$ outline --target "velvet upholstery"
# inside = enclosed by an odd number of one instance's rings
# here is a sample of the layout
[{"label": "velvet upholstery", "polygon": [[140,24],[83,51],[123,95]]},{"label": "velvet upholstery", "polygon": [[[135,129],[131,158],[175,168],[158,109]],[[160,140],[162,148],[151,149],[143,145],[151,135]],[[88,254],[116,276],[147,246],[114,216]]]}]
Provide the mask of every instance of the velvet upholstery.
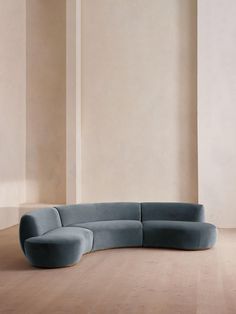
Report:
[{"label": "velvet upholstery", "polygon": [[158,202],[145,202],[141,204],[142,208],[142,221],[149,220],[155,220],[184,221],[188,221],[203,222],[205,218],[204,215],[204,209],[203,205],[199,204],[183,203],[172,203],[168,202],[164,203]]},{"label": "velvet upholstery", "polygon": [[81,223],[98,221],[117,220],[141,220],[141,203],[123,203],[100,203],[71,205],[56,207],[60,215],[62,221],[62,225],[66,226],[77,223]]},{"label": "velvet upholstery", "polygon": [[24,246],[26,255],[32,265],[42,267],[61,267],[67,265],[71,265],[79,261],[82,255],[83,254],[91,251],[93,243],[93,235],[92,231],[84,228],[72,227],[62,227],[49,232],[43,235],[35,237],[30,238],[26,240]]},{"label": "velvet upholstery", "polygon": [[51,208],[40,209],[24,215],[21,219],[20,226],[20,241],[22,249],[24,253],[32,265],[40,267],[61,267],[71,265],[78,262],[83,254],[92,251],[103,249],[122,247],[152,247],[169,248],[189,250],[209,249],[215,244],[217,235],[216,227],[212,224],[204,223],[204,210],[203,205],[182,203],[99,203],[97,204],[83,204],[62,206]]},{"label": "velvet upholstery", "polygon": [[24,243],[27,238],[39,236],[43,235],[45,233],[60,227],[62,226],[60,217],[58,211],[54,208],[43,208],[45,209],[40,209],[36,210],[24,215],[21,219],[19,233],[20,231],[20,240],[21,246],[24,252]]},{"label": "velvet upholstery", "polygon": [[133,247],[142,246],[142,237],[143,239],[142,230],[142,224],[140,221],[130,220],[115,220],[111,221],[98,221],[72,225],[76,226],[89,229],[93,232],[94,239],[93,246],[93,250],[98,250],[119,247]]},{"label": "velvet upholstery", "polygon": [[197,222],[175,221],[158,221],[143,221],[143,247],[175,248],[174,249],[194,250],[207,249],[211,247],[215,244],[216,238],[216,228],[213,224]]}]

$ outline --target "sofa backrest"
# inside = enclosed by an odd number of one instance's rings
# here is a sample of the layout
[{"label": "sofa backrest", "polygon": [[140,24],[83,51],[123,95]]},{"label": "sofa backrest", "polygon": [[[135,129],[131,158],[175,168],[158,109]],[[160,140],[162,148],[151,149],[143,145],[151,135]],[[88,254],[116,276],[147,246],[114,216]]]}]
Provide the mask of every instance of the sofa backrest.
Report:
[{"label": "sofa backrest", "polygon": [[54,208],[45,208],[43,209],[39,209],[26,214],[21,218],[20,225],[20,231],[19,229],[20,236],[20,240],[21,246],[24,252],[24,244],[25,240],[31,237],[39,236],[42,235],[47,232],[53,230],[62,226],[60,218],[58,211]]},{"label": "sofa backrest", "polygon": [[119,220],[141,220],[141,203],[121,202],[119,203],[102,203],[82,204],[62,206],[56,207],[60,215],[63,227],[74,224],[98,221]]},{"label": "sofa backrest", "polygon": [[168,203],[152,202],[154,203],[149,202],[145,203],[145,202],[141,204],[142,208],[142,221],[153,220],[162,220],[185,221],[193,221],[200,222],[204,221],[204,209],[203,205],[199,204],[183,203]]}]

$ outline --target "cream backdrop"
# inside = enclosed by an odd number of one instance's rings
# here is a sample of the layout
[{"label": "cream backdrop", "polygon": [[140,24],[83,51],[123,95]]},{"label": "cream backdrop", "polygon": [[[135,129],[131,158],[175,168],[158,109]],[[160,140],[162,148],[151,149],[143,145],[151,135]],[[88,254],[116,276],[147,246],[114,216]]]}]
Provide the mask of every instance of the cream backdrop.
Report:
[{"label": "cream backdrop", "polygon": [[151,0],[147,1],[139,0],[132,1],[120,0],[116,1],[104,0],[83,0],[82,5],[82,200],[87,202],[100,201],[197,201],[197,133],[196,100],[196,1],[182,0]]},{"label": "cream backdrop", "polygon": [[199,201],[206,205],[208,219],[214,222],[219,226],[224,227],[236,227],[236,58],[236,36],[236,4],[235,0],[198,0],[198,127],[199,157]]},{"label": "cream backdrop", "polygon": [[67,203],[75,203],[81,201],[81,1],[73,0],[69,0],[66,4],[66,38],[67,36],[66,52],[66,126],[66,199]]},{"label": "cream backdrop", "polygon": [[25,15],[25,1],[13,0],[0,0],[0,99],[0,229],[9,226],[18,222],[18,207],[20,203],[24,201],[25,185],[25,129],[26,97],[25,93],[26,81],[26,71],[25,67],[26,61],[26,44]]},{"label": "cream backdrop", "polygon": [[[207,218],[222,227],[236,227],[236,216],[234,183],[236,178],[236,153],[234,137],[236,133],[235,89],[236,83],[234,66],[236,53],[234,39],[236,25],[234,15],[236,4],[235,0],[198,0],[198,11],[196,0],[131,0],[25,0],[0,0],[0,130],[0,229],[18,223],[19,203],[24,211],[54,203],[86,201],[140,201],[144,200],[173,201],[200,201],[206,206]],[[198,75],[196,67],[198,58]]]},{"label": "cream backdrop", "polygon": [[26,158],[26,178],[27,182],[26,197],[26,202],[47,203],[64,203],[66,200],[66,0],[27,0],[27,107],[27,121]]}]

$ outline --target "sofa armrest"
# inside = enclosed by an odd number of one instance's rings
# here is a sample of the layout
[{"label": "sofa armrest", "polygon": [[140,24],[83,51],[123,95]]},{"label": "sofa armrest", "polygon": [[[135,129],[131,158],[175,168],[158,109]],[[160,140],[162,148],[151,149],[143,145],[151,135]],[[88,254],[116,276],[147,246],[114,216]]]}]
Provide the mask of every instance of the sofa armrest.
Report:
[{"label": "sofa armrest", "polygon": [[24,245],[25,240],[29,238],[38,236],[42,235],[47,232],[58,228],[62,226],[61,223],[60,217],[58,211],[54,208],[43,208],[45,209],[41,209],[34,211],[33,211],[22,216],[20,223],[19,232],[20,242],[23,252],[25,252]]}]

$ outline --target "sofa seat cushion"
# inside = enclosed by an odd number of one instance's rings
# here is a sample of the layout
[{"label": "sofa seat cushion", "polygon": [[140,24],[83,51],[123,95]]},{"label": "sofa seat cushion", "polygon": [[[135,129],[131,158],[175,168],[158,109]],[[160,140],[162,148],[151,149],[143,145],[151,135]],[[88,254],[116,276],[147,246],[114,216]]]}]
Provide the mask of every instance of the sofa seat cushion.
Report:
[{"label": "sofa seat cushion", "polygon": [[66,227],[62,227],[46,233],[40,236],[30,238],[25,241],[24,245],[25,253],[32,265],[40,267],[61,267],[71,265],[79,261],[82,255],[87,252],[91,251],[93,242],[93,234],[90,230],[83,228]]},{"label": "sofa seat cushion", "polygon": [[189,250],[193,250],[206,249],[210,248],[215,245],[217,234],[216,228],[213,224],[197,222],[175,221],[156,221],[143,221],[143,247],[156,247],[169,248]]},{"label": "sofa seat cushion", "polygon": [[97,250],[110,248],[121,247],[133,247],[142,246],[142,224],[140,221],[130,220],[113,220],[111,221],[101,221],[76,224],[72,225],[82,228],[86,228],[92,231],[94,237],[93,250]]}]

